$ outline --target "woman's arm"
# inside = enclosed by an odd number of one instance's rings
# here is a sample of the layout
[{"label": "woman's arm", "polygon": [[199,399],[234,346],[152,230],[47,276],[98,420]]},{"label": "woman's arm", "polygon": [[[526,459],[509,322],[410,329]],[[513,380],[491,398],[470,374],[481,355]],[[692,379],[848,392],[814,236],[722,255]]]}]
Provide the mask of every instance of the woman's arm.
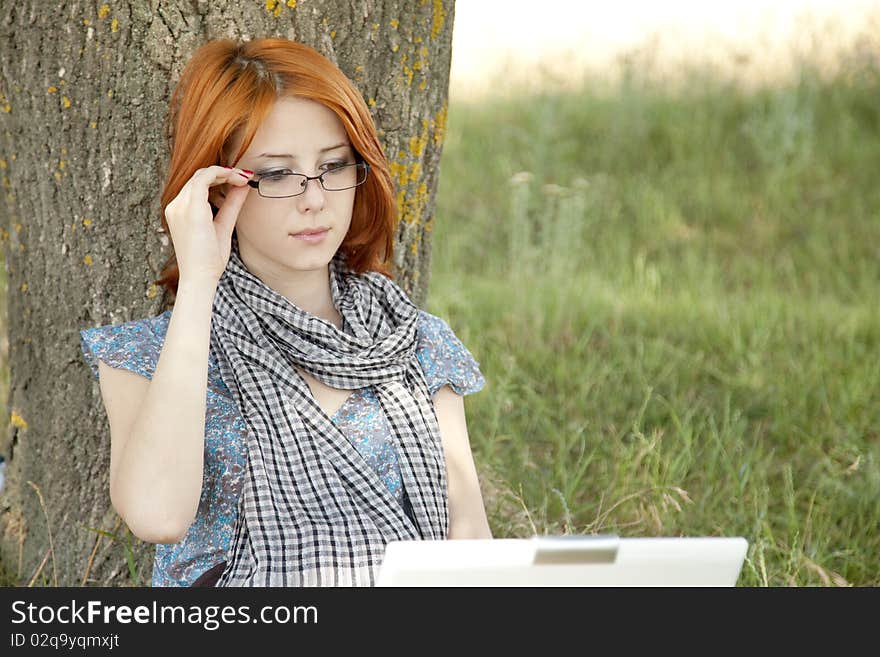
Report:
[{"label": "woman's arm", "polygon": [[150,381],[124,370],[115,370],[99,361],[100,386],[111,432],[110,495],[113,506],[137,537],[149,542],[174,543],[183,538],[196,515],[202,490],[208,359],[213,299],[217,284],[212,281],[181,280],[164,342],[153,377]]},{"label": "woman's arm", "polygon": [[486,514],[468,437],[463,397],[452,390],[448,385],[444,385],[433,395],[433,402],[438,421],[446,461],[449,511],[449,529],[447,539],[492,538]]}]

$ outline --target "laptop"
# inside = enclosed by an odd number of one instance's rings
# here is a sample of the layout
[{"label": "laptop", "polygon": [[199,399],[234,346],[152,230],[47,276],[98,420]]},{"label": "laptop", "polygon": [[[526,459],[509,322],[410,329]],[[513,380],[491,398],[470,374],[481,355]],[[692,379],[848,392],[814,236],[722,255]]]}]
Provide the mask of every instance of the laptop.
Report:
[{"label": "laptop", "polygon": [[393,541],[387,544],[384,559],[377,576],[376,586],[417,586],[424,587],[457,586],[471,587],[530,586],[558,587],[567,586],[659,586],[663,587],[684,586],[732,587],[736,585],[749,544],[743,537],[689,537],[623,538],[610,534],[590,535],[538,536],[526,539],[494,539]]}]

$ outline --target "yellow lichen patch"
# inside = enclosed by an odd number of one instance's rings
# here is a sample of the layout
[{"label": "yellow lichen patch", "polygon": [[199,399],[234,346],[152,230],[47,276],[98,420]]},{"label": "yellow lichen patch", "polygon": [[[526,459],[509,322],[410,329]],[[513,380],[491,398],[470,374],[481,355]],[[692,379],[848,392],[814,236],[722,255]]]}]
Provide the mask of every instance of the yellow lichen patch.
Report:
[{"label": "yellow lichen patch", "polygon": [[59,82],[59,83],[61,86],[65,86],[66,85],[66,81],[63,79],[62,78]]},{"label": "yellow lichen patch", "polygon": [[427,85],[427,77],[423,76],[418,88],[419,88],[420,91],[424,91],[426,89]]},{"label": "yellow lichen patch", "polygon": [[90,124],[89,124],[92,129],[96,129],[97,127],[97,122],[95,121],[91,121]]},{"label": "yellow lichen patch", "polygon": [[379,30],[380,24],[378,23],[373,23],[372,26],[372,30],[373,32],[377,32]]},{"label": "yellow lichen patch", "polygon": [[288,0],[287,2],[287,6],[292,9],[296,7],[297,5],[297,0]]},{"label": "yellow lichen patch", "polygon": [[107,96],[110,98],[112,98],[114,94],[112,89],[107,91]]},{"label": "yellow lichen patch", "polygon": [[93,223],[91,219],[86,217],[87,218],[83,218],[82,223],[83,227],[88,227],[92,225],[92,223]]},{"label": "yellow lichen patch", "polygon": [[420,135],[411,137],[409,141],[409,149],[412,156],[416,158],[420,158],[427,144],[428,139],[429,123],[428,119],[422,119],[422,130]]},{"label": "yellow lichen patch", "polygon": [[15,153],[11,156],[11,160],[14,161],[17,159],[17,155]]},{"label": "yellow lichen patch", "polygon": [[423,39],[419,36],[415,36],[413,40],[414,43],[422,43]]},{"label": "yellow lichen patch", "polygon": [[389,24],[390,24],[391,28],[397,30],[399,26],[399,20],[397,19],[392,19]]},{"label": "yellow lichen patch", "polygon": [[447,116],[447,110],[448,108],[446,102],[434,118],[434,141],[435,147],[439,147],[443,142],[445,135]]},{"label": "yellow lichen patch", "polygon": [[410,168],[409,181],[411,183],[417,181],[421,176],[422,171],[421,168],[421,162],[417,162],[412,163]]},{"label": "yellow lichen patch", "polygon": [[91,20],[89,19],[83,19],[83,25],[86,26],[90,26],[91,24]]},{"label": "yellow lichen patch", "polygon": [[442,0],[434,0],[433,5],[433,16],[431,34],[431,39],[436,39],[443,27],[447,13],[444,8]]},{"label": "yellow lichen patch", "polygon": [[277,18],[280,14],[283,8],[283,6],[279,0],[266,0],[265,7],[267,12],[271,13]]},{"label": "yellow lichen patch", "polygon": [[28,424],[22,416],[14,409],[13,409],[11,413],[11,418],[10,418],[12,425],[18,428],[24,429],[28,429]]},{"label": "yellow lichen patch", "polygon": [[5,104],[3,108],[6,113],[10,113],[11,111],[11,106],[8,102],[7,104]]},{"label": "yellow lichen patch", "polygon": [[423,151],[426,144],[427,139],[418,136],[414,136],[410,138],[409,143],[410,152],[416,157],[420,157]]},{"label": "yellow lichen patch", "polygon": [[151,299],[156,297],[158,294],[158,286],[155,284],[151,284],[146,293],[146,296]]},{"label": "yellow lichen patch", "polygon": [[55,86],[53,85],[48,87],[48,93],[56,93],[58,90],[59,89]]},{"label": "yellow lichen patch", "polygon": [[21,223],[17,223],[14,225],[14,229],[16,233],[20,233],[23,228],[23,226]]},{"label": "yellow lichen patch", "polygon": [[401,60],[401,64],[403,71],[404,76],[406,80],[407,85],[410,86],[412,82],[413,74],[414,76],[413,69],[407,66],[406,63],[408,59],[408,55],[404,54]]},{"label": "yellow lichen patch", "polygon": [[0,159],[0,169],[1,169],[5,170],[7,167],[7,163],[5,159]]},{"label": "yellow lichen patch", "polygon": [[106,18],[107,15],[109,15],[110,9],[109,5],[103,4],[98,10],[98,17],[101,19]]},{"label": "yellow lichen patch", "polygon": [[2,228],[0,228],[0,243],[8,241],[10,235],[8,231]]},{"label": "yellow lichen patch", "polygon": [[69,98],[65,95],[66,96],[62,96],[62,105],[65,109],[70,107],[71,106],[71,102]]},{"label": "yellow lichen patch", "polygon": [[66,148],[62,147],[61,150],[61,154],[63,155],[67,155],[68,152]]},{"label": "yellow lichen patch", "polygon": [[62,177],[62,175],[59,171],[55,171],[54,174],[53,174],[56,179],[56,180],[60,181]]},{"label": "yellow lichen patch", "polygon": [[118,31],[118,27],[119,23],[117,18],[114,17],[111,22],[111,32],[115,33],[116,32]]},{"label": "yellow lichen patch", "polygon": [[20,288],[20,289],[22,293],[26,293],[28,290],[28,286],[27,282],[23,282]]},{"label": "yellow lichen patch", "polygon": [[22,243],[20,243],[19,246],[19,250],[20,252],[24,252],[25,248],[25,245]]},{"label": "yellow lichen patch", "polygon": [[411,200],[411,210],[412,216],[411,221],[416,222],[420,221],[423,209],[427,206],[427,185],[424,183],[420,183],[415,194]]},{"label": "yellow lichen patch", "polygon": [[376,105],[376,101],[374,97],[373,99],[372,97],[368,99],[368,105],[370,106],[374,106]]},{"label": "yellow lichen patch", "polygon": [[399,48],[399,44],[393,44],[391,50],[392,48],[392,52],[397,52]]},{"label": "yellow lichen patch", "polygon": [[392,176],[393,177],[398,179],[399,185],[406,185],[407,181],[406,165],[398,161],[393,161],[389,163],[389,170]]},{"label": "yellow lichen patch", "polygon": [[63,160],[59,160],[59,168],[63,170],[66,166],[66,162]]},{"label": "yellow lichen patch", "polygon": [[90,266],[93,264],[93,260],[92,255],[88,254],[84,257],[83,261],[86,265]]}]

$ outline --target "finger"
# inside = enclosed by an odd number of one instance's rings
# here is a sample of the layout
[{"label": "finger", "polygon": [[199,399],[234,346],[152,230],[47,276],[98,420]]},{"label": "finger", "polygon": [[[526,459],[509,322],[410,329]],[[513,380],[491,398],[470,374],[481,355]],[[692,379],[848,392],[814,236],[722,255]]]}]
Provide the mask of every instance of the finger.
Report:
[{"label": "finger", "polygon": [[209,187],[226,183],[230,183],[234,185],[238,185],[240,180],[246,180],[245,175],[241,169],[232,168],[219,165],[213,165],[208,167],[197,169],[183,187],[181,191],[186,191],[187,195],[195,195],[196,198],[201,198],[206,195]]},{"label": "finger", "polygon": [[238,175],[231,175],[226,178],[224,182],[238,186],[246,185],[248,181],[253,176],[253,172],[251,171],[238,168],[229,167],[229,171]]},{"label": "finger", "polygon": [[215,222],[220,228],[220,233],[223,240],[230,239],[241,208],[247,197],[250,187],[245,184],[242,186],[238,186],[230,189],[225,196],[222,206],[219,210],[215,218]]}]

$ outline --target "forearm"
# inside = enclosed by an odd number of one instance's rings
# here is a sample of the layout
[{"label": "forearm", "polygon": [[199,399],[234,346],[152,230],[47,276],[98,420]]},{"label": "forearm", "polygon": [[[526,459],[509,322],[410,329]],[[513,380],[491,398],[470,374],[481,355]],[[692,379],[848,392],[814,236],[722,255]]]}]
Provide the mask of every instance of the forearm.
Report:
[{"label": "forearm", "polygon": [[196,282],[181,281],[162,350],[152,380],[119,458],[111,488],[114,504],[137,535],[157,537],[156,542],[166,542],[185,532],[196,515],[202,487],[207,384],[207,369],[212,307],[216,284],[210,281]]},{"label": "forearm", "polygon": [[481,500],[478,504],[473,504],[471,508],[450,510],[449,529],[447,535],[447,539],[489,539],[493,538],[483,505]]}]

